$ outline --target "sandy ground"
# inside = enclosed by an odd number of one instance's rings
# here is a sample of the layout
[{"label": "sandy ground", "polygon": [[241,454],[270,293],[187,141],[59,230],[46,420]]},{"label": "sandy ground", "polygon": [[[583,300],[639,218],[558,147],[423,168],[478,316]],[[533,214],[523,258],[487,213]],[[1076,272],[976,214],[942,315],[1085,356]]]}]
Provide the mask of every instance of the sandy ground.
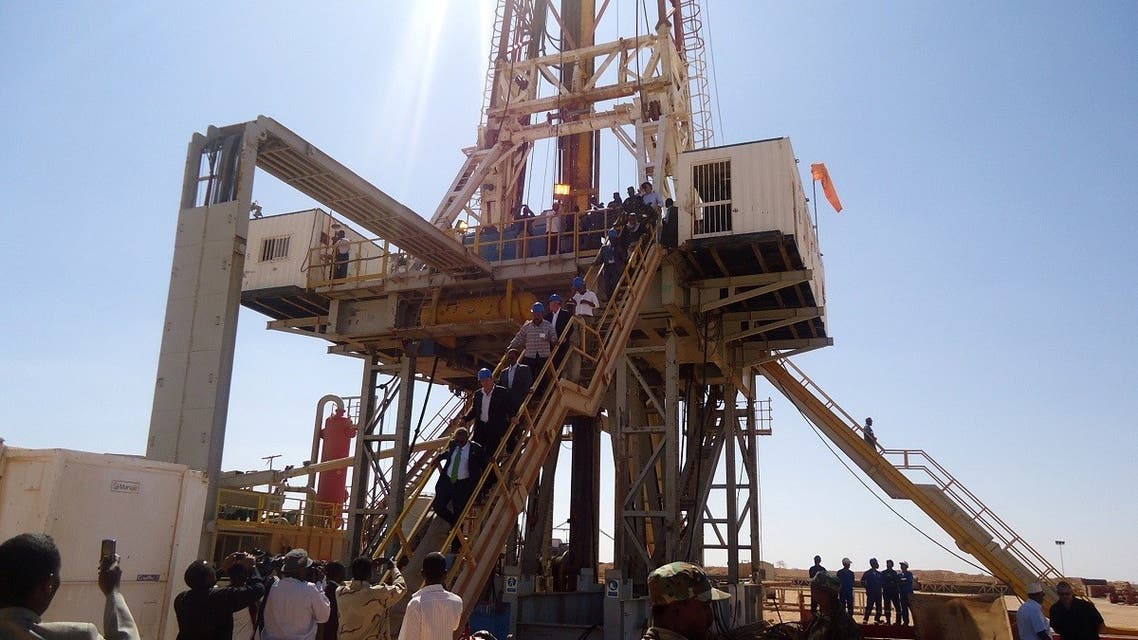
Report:
[{"label": "sandy ground", "polygon": [[[1132,605],[1112,604],[1106,597],[1092,599],[1093,603],[1103,616],[1108,626],[1114,629],[1138,631],[1138,606]],[[769,604],[764,611],[764,619],[772,622],[789,621],[797,621],[799,617],[797,607],[792,604],[782,604],[777,612]],[[1009,610],[1016,610],[1020,605],[1020,600],[1013,596],[1005,596],[1005,604]],[[860,607],[857,611],[860,616]],[[861,603],[855,602],[859,607]]]}]

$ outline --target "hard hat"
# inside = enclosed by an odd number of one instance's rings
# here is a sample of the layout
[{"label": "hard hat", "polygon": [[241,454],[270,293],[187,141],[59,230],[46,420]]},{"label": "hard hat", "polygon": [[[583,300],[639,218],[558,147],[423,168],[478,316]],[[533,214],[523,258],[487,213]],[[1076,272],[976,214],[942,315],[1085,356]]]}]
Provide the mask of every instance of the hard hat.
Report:
[{"label": "hard hat", "polygon": [[611,238],[616,238],[619,234],[619,232],[615,229],[610,229],[608,233],[608,237]]},{"label": "hard hat", "polygon": [[1043,593],[1043,589],[1041,584],[1037,582],[1032,582],[1027,585],[1027,592],[1029,595],[1032,594]]},{"label": "hard hat", "polygon": [[852,562],[848,557],[844,557],[842,560],[842,564],[847,565],[852,564]]},{"label": "hard hat", "polygon": [[559,303],[563,301],[560,295],[556,293],[551,293],[548,299],[549,303],[557,302]]},{"label": "hard hat", "polygon": [[481,368],[477,374],[477,379],[481,381],[492,378],[492,371],[488,368]]},{"label": "hard hat", "polygon": [[531,308],[531,313],[544,313],[544,305],[539,302],[535,302]]},{"label": "hard hat", "polygon": [[578,276],[573,279],[572,284],[574,288],[581,286],[585,284],[584,278]]}]

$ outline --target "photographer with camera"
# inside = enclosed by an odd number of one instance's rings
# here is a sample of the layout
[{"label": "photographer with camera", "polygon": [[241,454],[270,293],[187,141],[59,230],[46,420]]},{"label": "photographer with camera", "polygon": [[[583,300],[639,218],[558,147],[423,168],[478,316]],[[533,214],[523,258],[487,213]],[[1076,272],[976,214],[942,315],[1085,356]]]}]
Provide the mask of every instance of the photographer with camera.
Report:
[{"label": "photographer with camera", "polygon": [[262,611],[263,630],[260,637],[264,640],[314,640],[317,632],[317,625],[328,621],[331,610],[330,602],[323,592],[323,571],[310,559],[305,549],[293,549],[286,554],[281,569],[282,578],[275,581],[269,586]]},{"label": "photographer with camera", "polygon": [[184,572],[184,581],[191,588],[175,597],[174,606],[179,626],[178,640],[229,640],[233,637],[234,621],[233,614],[247,608],[258,601],[265,593],[264,583],[256,568],[254,556],[243,552],[234,552],[224,559],[221,569],[222,573],[247,575],[241,585],[230,584],[226,587],[216,587],[217,575],[212,564],[203,560],[194,561]]},{"label": "photographer with camera", "polygon": [[[45,534],[20,534],[0,544],[0,625],[0,638],[18,640],[103,640],[95,624],[72,622],[42,622],[41,617],[49,607],[61,584],[61,556],[52,538]],[[113,540],[105,540],[98,570],[98,586],[106,597],[103,619],[103,628],[109,640],[140,640],[139,631],[119,589],[122,573]]]},{"label": "photographer with camera", "polygon": [[337,590],[340,612],[339,640],[391,640],[388,610],[406,594],[406,583],[401,572],[390,559],[377,560],[377,564],[382,561],[383,576],[375,585],[371,581],[373,564],[371,558],[362,555],[351,563],[352,580]]}]

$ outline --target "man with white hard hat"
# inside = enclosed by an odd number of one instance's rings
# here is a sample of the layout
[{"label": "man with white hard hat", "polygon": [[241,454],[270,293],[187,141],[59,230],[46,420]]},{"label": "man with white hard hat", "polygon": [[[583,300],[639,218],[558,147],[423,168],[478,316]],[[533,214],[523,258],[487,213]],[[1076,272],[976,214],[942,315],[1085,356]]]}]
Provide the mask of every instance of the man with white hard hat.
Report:
[{"label": "man with white hard hat", "polygon": [[839,597],[840,604],[852,617],[853,613],[853,590],[856,580],[856,576],[850,568],[852,563],[850,559],[847,557],[842,559],[843,568],[837,571],[836,575],[840,582]]},{"label": "man with white hard hat", "polygon": [[1044,597],[1042,585],[1036,581],[1027,585],[1028,598],[1017,611],[1016,620],[1019,638],[1023,640],[1052,640],[1048,618],[1043,615],[1042,604]]}]

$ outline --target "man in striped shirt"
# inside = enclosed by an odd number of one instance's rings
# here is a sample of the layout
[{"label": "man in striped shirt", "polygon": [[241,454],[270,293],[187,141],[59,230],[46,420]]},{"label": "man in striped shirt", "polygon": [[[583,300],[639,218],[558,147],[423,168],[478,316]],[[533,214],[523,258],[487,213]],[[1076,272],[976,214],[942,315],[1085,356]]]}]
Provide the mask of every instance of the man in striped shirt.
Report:
[{"label": "man in striped shirt", "polygon": [[524,348],[524,354],[522,362],[530,367],[535,378],[539,376],[542,368],[549,358],[552,346],[556,343],[556,335],[553,325],[543,319],[545,309],[543,303],[536,302],[531,306],[532,319],[524,324],[509,344],[508,352],[516,353],[520,348]]}]

